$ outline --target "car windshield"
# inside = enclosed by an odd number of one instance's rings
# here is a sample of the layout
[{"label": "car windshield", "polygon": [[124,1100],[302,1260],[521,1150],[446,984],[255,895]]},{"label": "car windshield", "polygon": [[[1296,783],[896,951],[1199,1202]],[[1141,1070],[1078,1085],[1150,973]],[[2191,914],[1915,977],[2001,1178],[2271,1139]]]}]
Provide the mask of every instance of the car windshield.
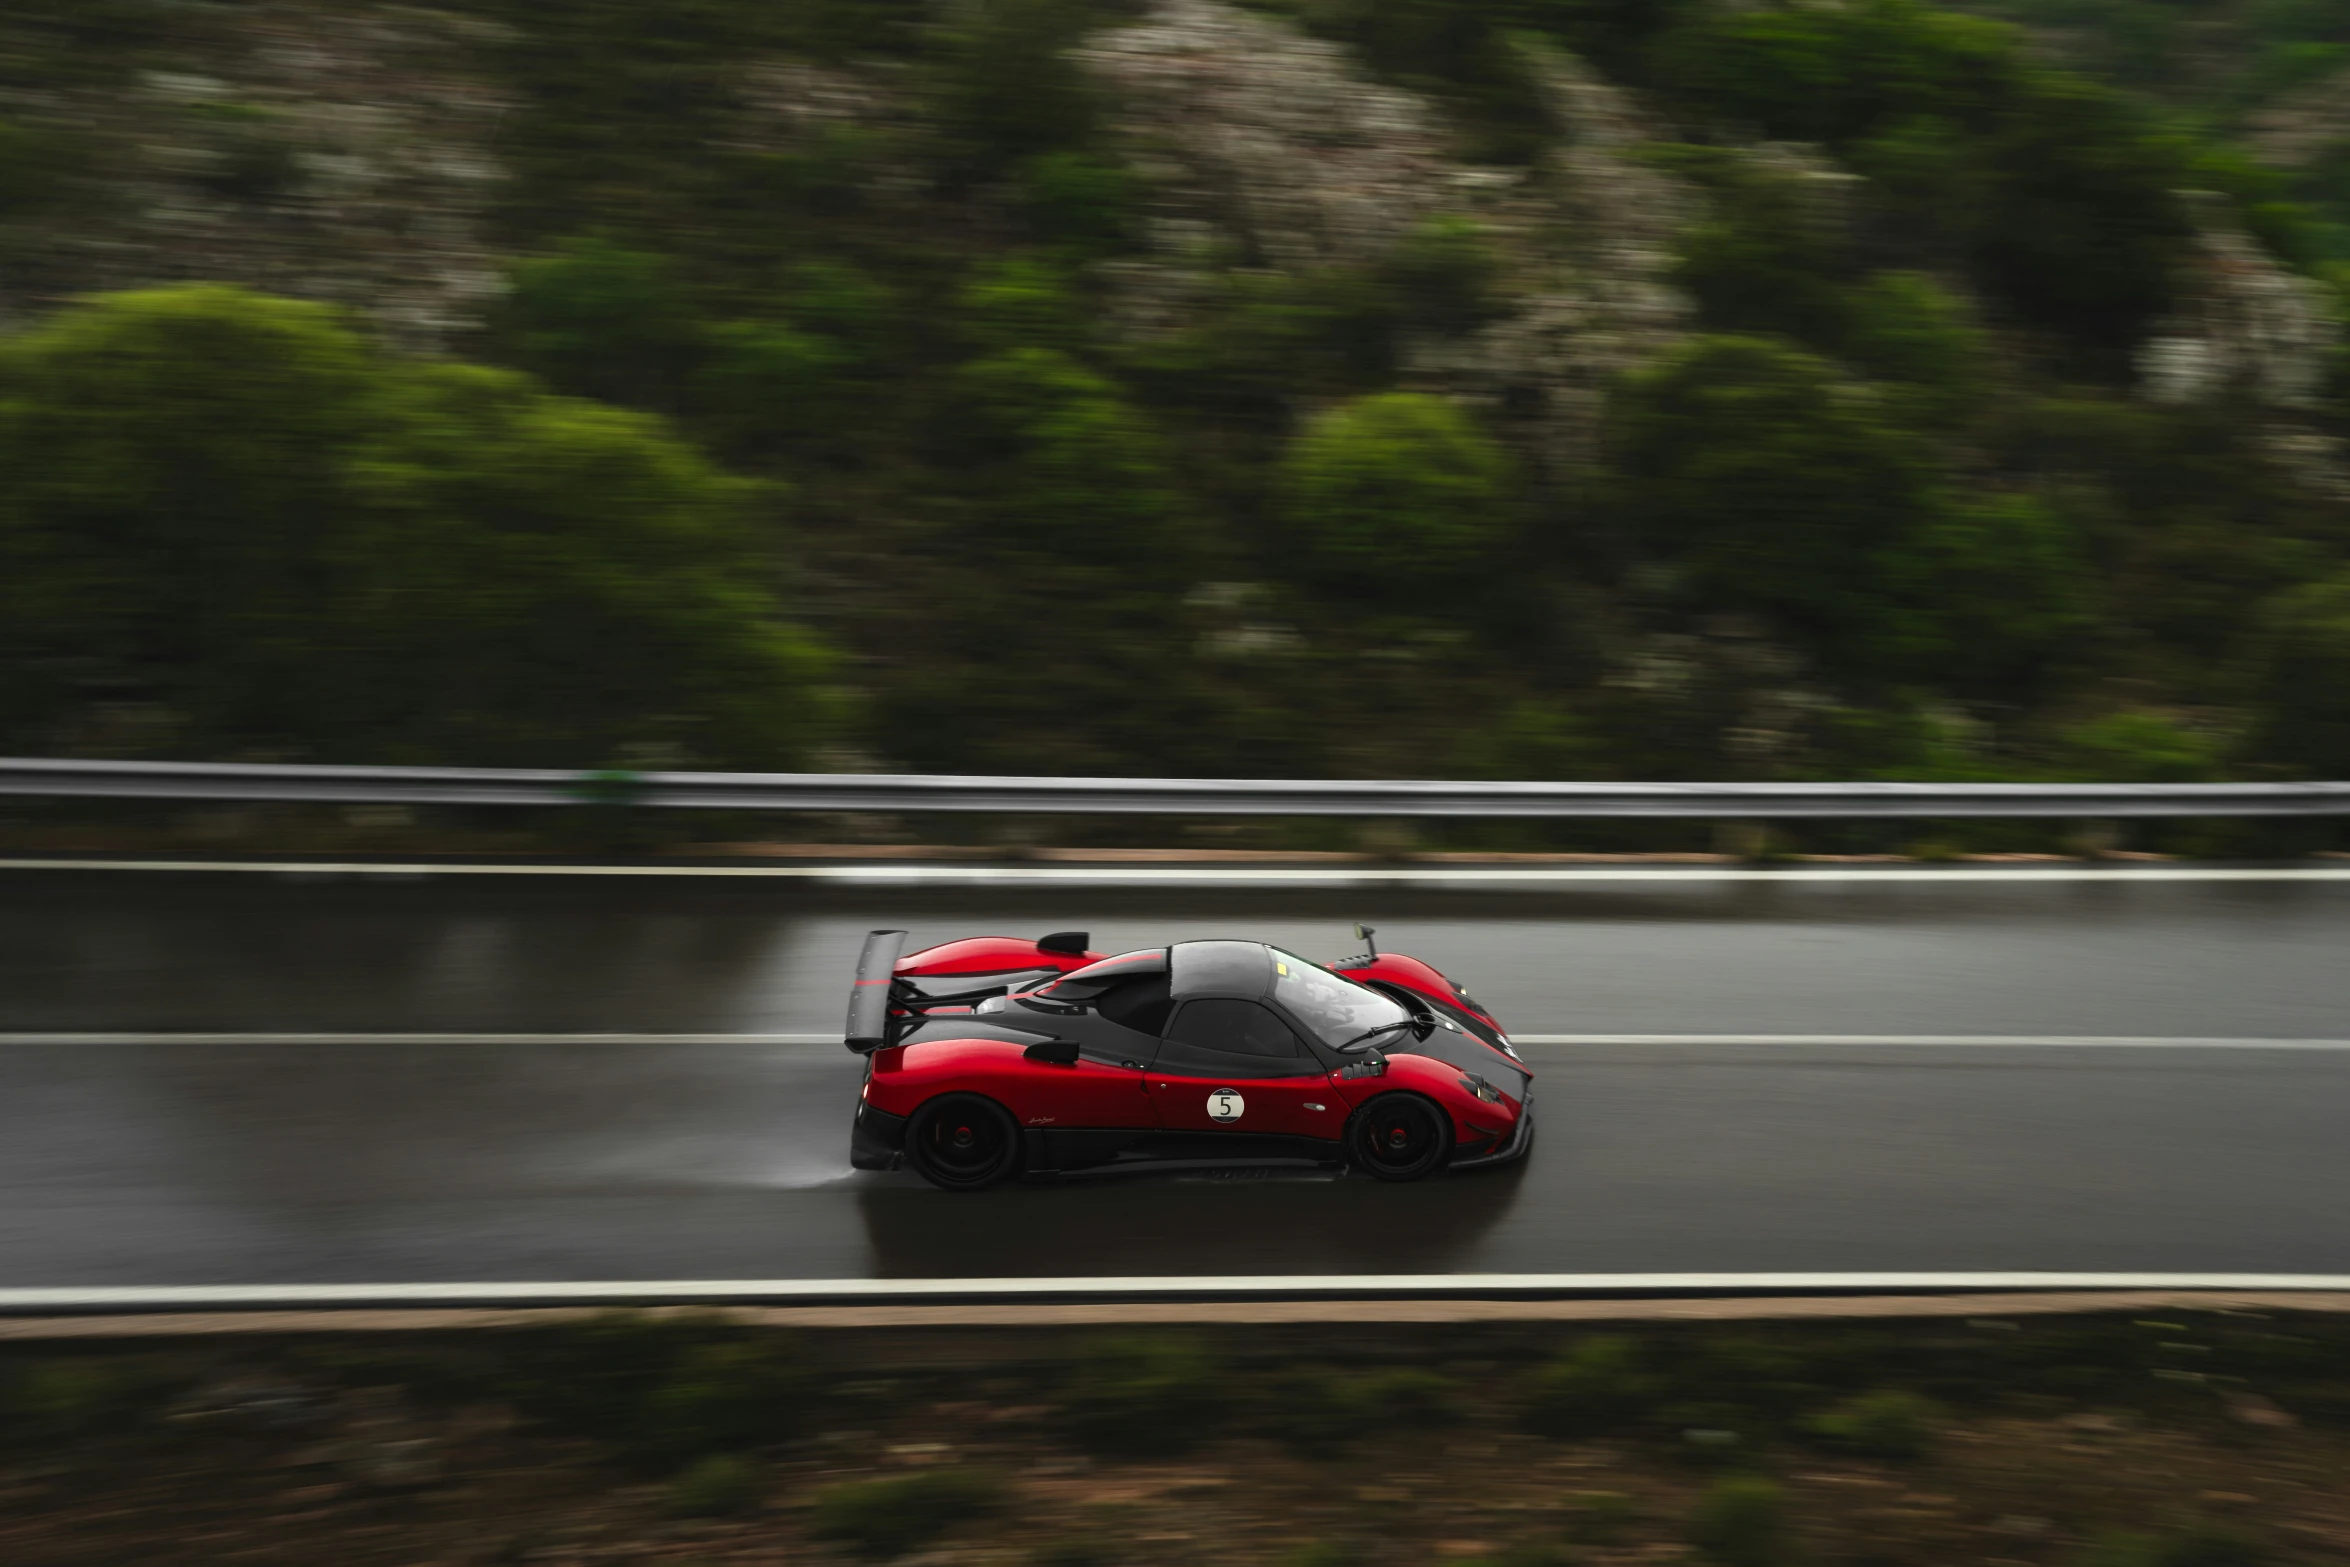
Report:
[{"label": "car windshield", "polygon": [[1405,1021],[1412,1015],[1395,1000],[1279,949],[1273,949],[1275,998],[1293,1017],[1306,1024],[1325,1045],[1338,1048],[1370,1030]]}]

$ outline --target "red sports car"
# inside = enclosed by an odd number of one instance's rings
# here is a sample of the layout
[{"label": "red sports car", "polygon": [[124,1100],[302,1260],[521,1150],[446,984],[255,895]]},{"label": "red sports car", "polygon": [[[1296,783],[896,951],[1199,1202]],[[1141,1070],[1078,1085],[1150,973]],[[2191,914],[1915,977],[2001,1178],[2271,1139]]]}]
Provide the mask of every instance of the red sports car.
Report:
[{"label": "red sports car", "polygon": [[845,1043],[868,1060],[850,1147],[857,1169],[912,1168],[943,1189],[978,1190],[1019,1174],[1075,1171],[1141,1161],[1338,1162],[1377,1179],[1400,1181],[1523,1158],[1533,1139],[1531,1075],[1499,1024],[1459,986],[1419,959],[1372,950],[1326,967],[1253,940],[1196,940],[1109,956],[1090,951],[1085,933],[963,939],[902,956],[907,932],[877,929],[866,938],[849,1006]]}]

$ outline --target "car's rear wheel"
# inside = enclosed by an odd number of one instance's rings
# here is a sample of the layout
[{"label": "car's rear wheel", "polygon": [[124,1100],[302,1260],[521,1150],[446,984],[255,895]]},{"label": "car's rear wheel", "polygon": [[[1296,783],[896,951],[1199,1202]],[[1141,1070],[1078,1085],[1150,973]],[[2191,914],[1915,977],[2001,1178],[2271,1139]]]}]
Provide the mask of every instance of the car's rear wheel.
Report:
[{"label": "car's rear wheel", "polygon": [[1008,1111],[992,1100],[979,1095],[957,1093],[934,1098],[917,1109],[907,1128],[906,1148],[913,1167],[931,1183],[945,1189],[962,1191],[983,1189],[1009,1178],[1020,1166],[1021,1146],[1018,1129]]},{"label": "car's rear wheel", "polygon": [[1396,1093],[1376,1098],[1355,1114],[1347,1137],[1347,1150],[1353,1166],[1376,1178],[1389,1181],[1413,1181],[1438,1172],[1449,1162],[1453,1151],[1453,1136],[1448,1117],[1433,1103],[1414,1094]]}]

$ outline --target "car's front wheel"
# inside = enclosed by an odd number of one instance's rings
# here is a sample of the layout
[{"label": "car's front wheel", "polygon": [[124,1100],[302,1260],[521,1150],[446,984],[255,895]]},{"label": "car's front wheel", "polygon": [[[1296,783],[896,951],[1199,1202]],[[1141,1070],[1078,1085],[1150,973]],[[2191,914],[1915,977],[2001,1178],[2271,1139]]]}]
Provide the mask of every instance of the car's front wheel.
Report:
[{"label": "car's front wheel", "polygon": [[914,1112],[907,1129],[906,1146],[910,1164],[931,1183],[946,1190],[969,1191],[992,1186],[1012,1176],[1020,1165],[1021,1145],[1018,1129],[1008,1111],[992,1100],[976,1094],[948,1094],[925,1103]]},{"label": "car's front wheel", "polygon": [[1398,1093],[1377,1097],[1354,1115],[1347,1137],[1347,1151],[1353,1166],[1378,1179],[1397,1182],[1417,1180],[1441,1170],[1451,1159],[1454,1139],[1449,1119],[1435,1104],[1414,1094]]}]

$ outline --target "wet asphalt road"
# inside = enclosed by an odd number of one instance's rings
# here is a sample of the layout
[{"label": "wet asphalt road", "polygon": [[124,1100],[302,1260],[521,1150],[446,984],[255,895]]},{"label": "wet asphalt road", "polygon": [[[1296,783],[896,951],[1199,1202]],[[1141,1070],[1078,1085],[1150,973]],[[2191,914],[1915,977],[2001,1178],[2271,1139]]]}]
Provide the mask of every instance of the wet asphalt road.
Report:
[{"label": "wet asphalt road", "polygon": [[[2350,1272],[2350,1051],[1706,1045],[1536,1045],[1542,1140],[1527,1167],[1406,1188],[1261,1171],[1226,1178],[1109,1176],[958,1198],[846,1168],[844,1136],[858,1065],[837,1047],[765,1044],[62,1044],[0,1044],[0,1287],[46,1285],[1213,1273],[1974,1270]],[[1393,891],[1366,901],[1234,893],[963,897],[649,884],[400,885],[24,875],[0,879],[0,1031],[809,1033],[835,1026],[856,938],[872,924],[910,924],[918,938],[1087,926],[1107,949],[1207,934],[1259,935],[1322,957],[1347,951],[1352,917],[1462,977],[1521,1033],[2350,1037],[2350,884],[2128,882],[2037,886],[1713,883],[1481,901]]]}]

